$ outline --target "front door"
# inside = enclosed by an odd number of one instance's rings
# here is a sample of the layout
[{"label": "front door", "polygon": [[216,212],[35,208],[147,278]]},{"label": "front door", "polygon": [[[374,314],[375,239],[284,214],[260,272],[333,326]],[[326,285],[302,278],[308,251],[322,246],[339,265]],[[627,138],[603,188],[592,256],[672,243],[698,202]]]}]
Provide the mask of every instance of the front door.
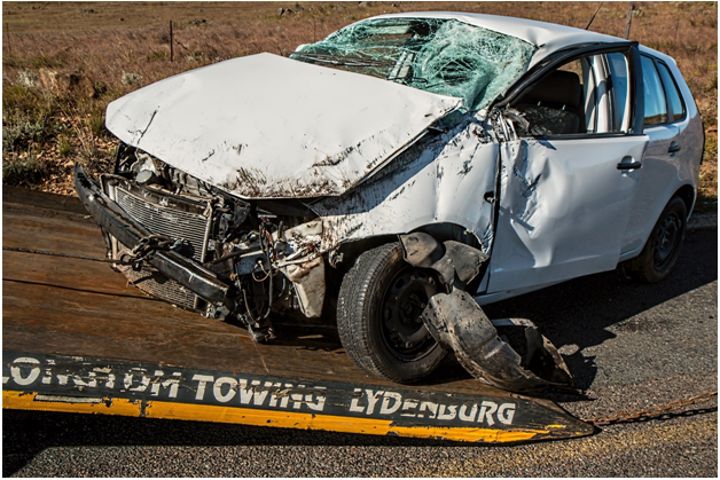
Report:
[{"label": "front door", "polygon": [[489,272],[488,294],[535,288],[579,276],[614,269],[618,263],[639,180],[642,174],[641,162],[648,143],[648,137],[636,131],[631,121],[634,110],[631,104],[631,56],[629,51],[619,53],[626,68],[614,79],[613,72],[618,70],[618,52],[596,52],[575,58],[552,70],[530,86],[508,106],[518,138],[501,145],[501,173],[498,216]]}]

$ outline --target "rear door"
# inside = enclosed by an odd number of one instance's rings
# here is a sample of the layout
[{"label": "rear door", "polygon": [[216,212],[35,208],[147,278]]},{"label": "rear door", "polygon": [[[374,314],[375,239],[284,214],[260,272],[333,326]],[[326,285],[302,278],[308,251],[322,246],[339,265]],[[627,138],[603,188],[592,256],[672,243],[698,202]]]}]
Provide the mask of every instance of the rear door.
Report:
[{"label": "rear door", "polygon": [[687,124],[687,109],[671,72],[665,63],[642,53],[641,58],[643,76],[645,113],[644,118],[644,132],[649,138],[649,144],[643,162],[643,172],[638,188],[635,204],[627,231],[623,252],[623,256],[634,256],[642,249],[661,212],[678,187],[680,174],[678,170],[683,157],[690,144],[680,133]]},{"label": "rear door", "polygon": [[642,133],[642,120],[636,113],[642,111],[641,86],[635,73],[639,71],[637,45],[602,50],[596,49],[560,61],[541,72],[507,103],[518,138],[503,145],[498,218],[489,274],[488,293],[529,289],[583,275],[614,269],[618,262],[642,170],[642,160],[649,138]]}]

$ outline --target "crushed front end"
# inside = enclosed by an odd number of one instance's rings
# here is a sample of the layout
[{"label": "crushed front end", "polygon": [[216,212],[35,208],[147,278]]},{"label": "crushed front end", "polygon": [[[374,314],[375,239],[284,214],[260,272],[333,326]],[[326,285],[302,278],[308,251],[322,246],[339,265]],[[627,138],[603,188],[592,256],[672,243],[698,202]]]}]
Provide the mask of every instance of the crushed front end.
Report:
[{"label": "crushed front end", "polygon": [[320,317],[325,292],[324,261],[318,250],[321,232],[313,230],[315,214],[298,201],[244,201],[192,177],[137,149],[121,144],[114,173],[101,175],[97,184],[77,165],[75,172],[75,183],[78,196],[105,233],[109,256],[114,267],[125,275],[131,284],[148,294],[182,308],[198,312],[208,317],[237,321],[245,325],[257,340],[264,341],[273,336],[269,312],[301,313],[310,318]]}]

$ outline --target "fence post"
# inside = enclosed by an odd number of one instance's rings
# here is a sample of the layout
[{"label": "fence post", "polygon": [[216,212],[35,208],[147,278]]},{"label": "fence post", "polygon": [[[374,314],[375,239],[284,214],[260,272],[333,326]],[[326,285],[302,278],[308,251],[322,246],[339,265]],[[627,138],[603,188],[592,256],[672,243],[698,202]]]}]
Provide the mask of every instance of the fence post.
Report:
[{"label": "fence post", "polygon": [[173,22],[174,21],[170,20],[169,25],[169,33],[170,55],[170,62],[172,63],[174,60],[174,48],[173,27]]},{"label": "fence post", "polygon": [[625,39],[629,39],[630,32],[632,20],[635,8],[635,3],[633,2],[632,1],[629,7],[627,16],[625,32]]}]

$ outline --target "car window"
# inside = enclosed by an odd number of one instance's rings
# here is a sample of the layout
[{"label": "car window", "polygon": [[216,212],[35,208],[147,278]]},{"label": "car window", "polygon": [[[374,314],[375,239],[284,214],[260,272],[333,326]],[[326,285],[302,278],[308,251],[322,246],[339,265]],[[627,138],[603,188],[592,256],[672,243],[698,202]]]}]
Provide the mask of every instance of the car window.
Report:
[{"label": "car window", "polygon": [[597,83],[592,68],[592,63],[586,58],[580,58],[565,63],[532,85],[510,106],[517,116],[515,124],[516,130],[520,136],[538,136],[594,133],[597,96],[595,91]]},{"label": "car window", "polygon": [[577,75],[580,81],[582,104],[581,108],[582,112],[581,118],[584,124],[579,129],[589,133],[595,132],[597,128],[597,113],[596,109],[598,97],[597,86],[599,81],[595,77],[595,73],[592,68],[591,57],[586,57],[573,60],[559,67],[557,71],[564,72],[571,72]]},{"label": "car window", "polygon": [[657,67],[665,89],[669,103],[669,109],[670,121],[677,121],[682,120],[685,116],[685,108],[676,83],[668,67],[664,64],[660,62],[656,62]]},{"label": "car window", "polygon": [[647,126],[659,125],[667,122],[667,109],[664,90],[654,61],[649,57],[641,56],[642,67],[644,98],[644,125]]},{"label": "car window", "polygon": [[626,130],[625,121],[626,115],[629,115],[629,97],[630,93],[629,86],[629,71],[627,58],[625,54],[620,52],[607,53],[607,62],[611,77],[610,88],[612,127],[612,131],[620,132]]}]

